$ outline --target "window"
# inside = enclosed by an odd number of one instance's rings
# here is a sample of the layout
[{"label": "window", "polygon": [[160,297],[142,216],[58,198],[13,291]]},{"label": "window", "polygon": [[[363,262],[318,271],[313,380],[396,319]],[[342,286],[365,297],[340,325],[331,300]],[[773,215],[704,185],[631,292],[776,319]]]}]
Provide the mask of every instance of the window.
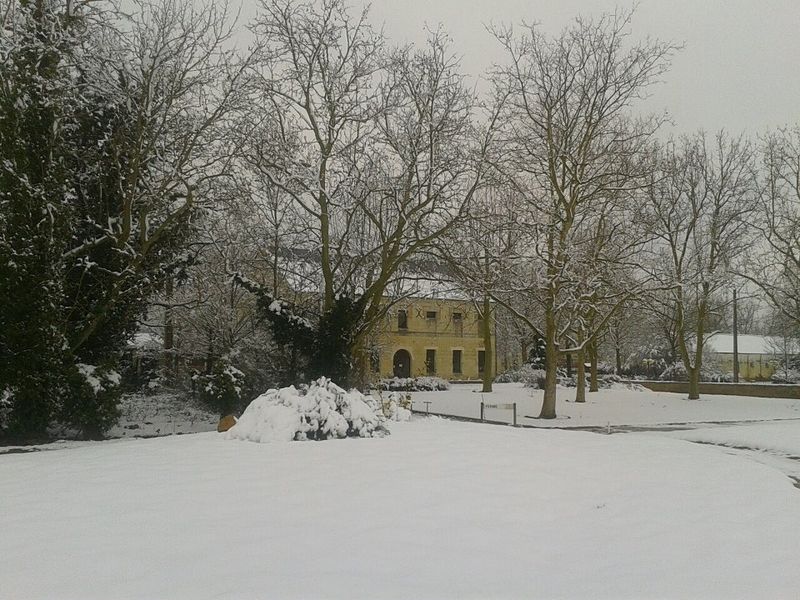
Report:
[{"label": "window", "polygon": [[408,329],[408,318],[407,311],[403,309],[398,310],[398,319],[397,323],[398,329]]},{"label": "window", "polygon": [[462,365],[461,367],[462,359],[462,350],[452,350],[452,372],[455,374],[462,374]]},{"label": "window", "polygon": [[435,365],[436,349],[426,349],[426,358],[425,362],[426,366],[426,371],[427,375],[434,375],[436,372],[436,363]]},{"label": "window", "polygon": [[486,357],[485,350],[478,350],[478,371],[481,375],[485,371],[485,367]]},{"label": "window", "polygon": [[437,312],[435,311],[426,311],[426,319],[429,320],[436,320],[437,316]]},{"label": "window", "polygon": [[460,312],[452,312],[452,323],[455,334],[459,335],[463,335],[463,314]]}]

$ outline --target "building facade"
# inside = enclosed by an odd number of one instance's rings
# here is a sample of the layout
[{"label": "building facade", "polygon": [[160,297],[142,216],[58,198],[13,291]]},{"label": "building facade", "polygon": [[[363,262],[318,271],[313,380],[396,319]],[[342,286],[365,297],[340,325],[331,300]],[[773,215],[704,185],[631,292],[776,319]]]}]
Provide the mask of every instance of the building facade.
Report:
[{"label": "building facade", "polygon": [[[750,381],[766,381],[775,373],[777,365],[784,359],[784,355],[793,356],[796,352],[792,342],[787,342],[778,337],[741,334],[737,336],[739,380]],[[727,333],[715,332],[708,337],[705,343],[707,349],[714,353],[718,367],[724,372],[732,373],[734,360],[733,347],[733,336]]]},{"label": "building facade", "polygon": [[[382,328],[377,337],[371,368],[372,372],[382,378],[397,377],[437,376],[449,380],[480,380],[483,376],[487,357],[482,331],[483,324],[479,313],[471,302],[466,300],[434,298],[409,298],[393,305],[389,311]],[[494,350],[494,334],[490,342]],[[495,373],[494,363],[490,366]]]}]

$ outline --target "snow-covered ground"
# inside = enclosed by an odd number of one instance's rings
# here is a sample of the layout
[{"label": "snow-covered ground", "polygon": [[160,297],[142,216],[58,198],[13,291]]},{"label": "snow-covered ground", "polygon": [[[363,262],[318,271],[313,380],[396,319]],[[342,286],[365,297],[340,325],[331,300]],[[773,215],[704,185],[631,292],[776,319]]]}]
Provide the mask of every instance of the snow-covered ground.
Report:
[{"label": "snow-covered ground", "polygon": [[[573,403],[575,388],[558,388],[557,419],[551,420],[536,419],[540,412],[543,392],[537,389],[525,388],[519,383],[495,384],[493,393],[480,394],[480,385],[453,385],[449,391],[411,393],[415,410],[465,417],[479,418],[481,401],[487,404],[517,403],[518,423],[543,427],[569,427],[667,424],[672,423],[694,423],[780,419],[800,419],[800,400],[734,396],[704,395],[701,400],[688,400],[685,394],[633,390],[623,387],[610,388],[586,394],[587,403]],[[510,422],[512,417],[511,410],[486,409],[486,420]]]},{"label": "snow-covered ground", "polygon": [[393,423],[389,438],[262,444],[232,440],[215,433],[96,443],[60,451],[0,456],[0,579],[3,598],[30,598],[487,598],[794,598],[800,585],[797,557],[800,550],[800,491],[780,472],[715,447],[690,443],[660,434],[599,435],[594,433],[500,427],[419,417],[409,423]]}]

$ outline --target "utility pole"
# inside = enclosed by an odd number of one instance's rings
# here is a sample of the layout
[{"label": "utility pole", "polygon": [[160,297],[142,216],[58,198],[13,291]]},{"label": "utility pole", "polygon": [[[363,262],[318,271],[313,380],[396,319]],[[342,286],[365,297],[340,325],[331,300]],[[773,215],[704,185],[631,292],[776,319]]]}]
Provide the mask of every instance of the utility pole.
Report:
[{"label": "utility pole", "polygon": [[737,292],[734,286],[733,291],[733,379],[734,383],[739,383],[739,368],[738,345],[738,325],[737,302]]}]

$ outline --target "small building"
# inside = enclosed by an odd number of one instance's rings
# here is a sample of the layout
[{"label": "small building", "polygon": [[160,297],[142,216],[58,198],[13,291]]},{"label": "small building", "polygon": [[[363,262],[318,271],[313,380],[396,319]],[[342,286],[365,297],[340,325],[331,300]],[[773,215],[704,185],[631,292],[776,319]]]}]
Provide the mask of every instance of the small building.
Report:
[{"label": "small building", "polygon": [[[784,341],[778,337],[743,334],[738,334],[738,350],[739,376],[741,380],[753,381],[768,380],[776,370],[777,364],[784,359]],[[725,372],[733,372],[733,334],[716,332],[709,335],[705,341],[705,347],[714,354],[720,369]]]},{"label": "small building", "polygon": [[[394,304],[387,313],[384,326],[376,336],[376,351],[372,363],[372,371],[382,377],[414,377],[428,375],[440,377],[449,380],[478,380],[482,378],[486,364],[486,354],[482,331],[483,324],[478,311],[471,301],[464,299],[441,297],[410,297]],[[492,335],[492,349],[494,349],[494,336]]]}]

